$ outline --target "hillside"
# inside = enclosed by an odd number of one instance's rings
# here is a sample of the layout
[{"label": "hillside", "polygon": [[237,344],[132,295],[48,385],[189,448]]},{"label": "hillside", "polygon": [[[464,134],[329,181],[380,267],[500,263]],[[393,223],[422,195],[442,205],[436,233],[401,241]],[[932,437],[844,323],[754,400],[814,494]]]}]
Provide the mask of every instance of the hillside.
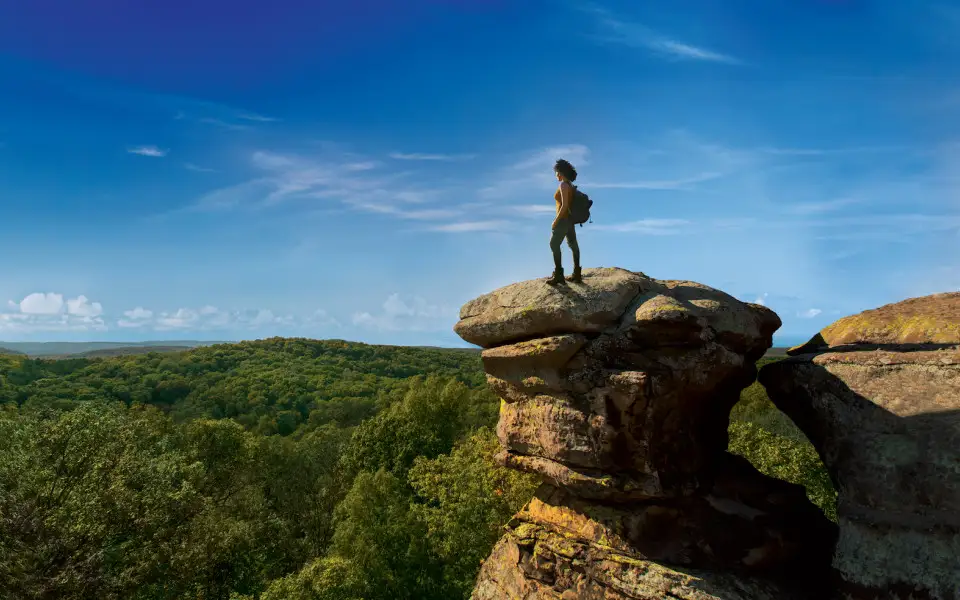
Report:
[{"label": "hillside", "polygon": [[182,348],[186,349],[223,343],[216,341],[170,340],[166,341],[118,342],[6,342],[0,341],[0,347],[9,349],[16,353],[39,357],[70,356],[100,350],[106,350],[124,348],[151,347],[161,346]]},{"label": "hillside", "polygon": [[82,352],[54,357],[49,358],[99,358],[121,356],[127,356],[154,353],[183,352],[191,349],[184,346],[170,346],[160,345],[158,346],[133,346],[113,348],[107,348]]},{"label": "hillside", "polygon": [[0,346],[0,355],[4,354],[9,355],[20,355],[25,353],[10,349],[6,347]]},{"label": "hillside", "polygon": [[180,353],[134,355],[103,359],[69,357],[61,360],[23,360],[17,370],[6,375],[8,381],[16,383],[16,392],[7,386],[5,398],[0,390],[0,401],[15,402],[28,408],[69,406],[80,400],[119,400],[126,404],[143,403],[160,407],[178,419],[209,417],[234,419],[245,427],[260,432],[291,433],[304,424],[318,425],[334,419],[354,424],[374,412],[377,400],[414,375],[437,375],[460,378],[475,388],[484,382],[477,351],[374,346],[347,342],[273,338],[266,340],[204,347]]}]

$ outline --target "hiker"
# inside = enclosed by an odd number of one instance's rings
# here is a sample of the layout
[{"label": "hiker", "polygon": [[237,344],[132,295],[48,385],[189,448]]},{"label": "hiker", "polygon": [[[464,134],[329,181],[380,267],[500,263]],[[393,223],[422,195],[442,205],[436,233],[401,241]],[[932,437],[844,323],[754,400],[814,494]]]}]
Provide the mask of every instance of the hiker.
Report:
[{"label": "hiker", "polygon": [[555,267],[553,275],[546,282],[551,285],[556,285],[564,282],[561,251],[561,245],[565,237],[573,256],[574,269],[569,281],[582,284],[580,257],[580,251],[574,226],[584,223],[589,217],[589,209],[592,202],[572,184],[577,179],[577,172],[571,163],[563,159],[558,159],[553,167],[560,185],[554,195],[557,209],[555,218],[552,225],[552,234],[550,240],[550,246],[553,256]]}]

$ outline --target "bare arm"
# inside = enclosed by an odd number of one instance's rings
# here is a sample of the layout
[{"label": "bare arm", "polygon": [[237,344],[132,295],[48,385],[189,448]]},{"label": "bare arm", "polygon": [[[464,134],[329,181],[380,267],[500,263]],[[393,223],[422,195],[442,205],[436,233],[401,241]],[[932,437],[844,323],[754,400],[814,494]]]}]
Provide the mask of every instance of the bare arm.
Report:
[{"label": "bare arm", "polygon": [[560,185],[561,205],[554,223],[555,226],[557,220],[568,217],[572,200],[573,189],[569,183],[564,181]]}]

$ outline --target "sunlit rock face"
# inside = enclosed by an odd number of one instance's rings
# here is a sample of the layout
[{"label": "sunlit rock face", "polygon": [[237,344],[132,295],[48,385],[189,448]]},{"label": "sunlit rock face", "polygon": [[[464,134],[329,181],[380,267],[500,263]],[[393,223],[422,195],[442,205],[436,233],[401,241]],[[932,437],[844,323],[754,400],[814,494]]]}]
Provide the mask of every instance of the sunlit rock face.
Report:
[{"label": "sunlit rock face", "polygon": [[466,303],[454,330],[464,339],[481,347],[489,384],[502,398],[498,435],[504,449],[498,457],[502,465],[540,475],[545,485],[515,518],[482,569],[474,594],[475,599],[659,598],[724,599],[815,597],[830,580],[830,558],[837,530],[806,497],[803,488],[763,476],[743,459],[726,453],[729,412],[756,374],[754,363],[769,347],[780,320],[769,308],[740,301],[720,291],[695,282],[658,280],[619,268],[585,269],[582,283],[551,287],[542,280],[519,282]]},{"label": "sunlit rock face", "polygon": [[840,319],[817,334],[808,343],[790,350],[791,359],[764,366],[759,377],[775,404],[794,420],[815,445],[831,475],[838,493],[839,538],[832,564],[842,577],[841,597],[853,599],[898,598],[953,600],[960,598],[960,293],[948,293],[907,300]]}]

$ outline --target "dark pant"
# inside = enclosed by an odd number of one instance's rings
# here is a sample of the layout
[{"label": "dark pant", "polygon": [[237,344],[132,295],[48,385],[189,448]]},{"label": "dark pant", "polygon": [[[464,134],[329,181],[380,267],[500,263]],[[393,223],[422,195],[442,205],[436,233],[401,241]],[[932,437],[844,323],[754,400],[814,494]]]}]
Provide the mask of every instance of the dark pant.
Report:
[{"label": "dark pant", "polygon": [[564,237],[573,254],[574,269],[580,266],[580,251],[577,240],[575,226],[569,218],[558,219],[555,227],[553,228],[550,240],[550,246],[553,256],[555,267],[558,271],[562,269],[561,245]]}]

